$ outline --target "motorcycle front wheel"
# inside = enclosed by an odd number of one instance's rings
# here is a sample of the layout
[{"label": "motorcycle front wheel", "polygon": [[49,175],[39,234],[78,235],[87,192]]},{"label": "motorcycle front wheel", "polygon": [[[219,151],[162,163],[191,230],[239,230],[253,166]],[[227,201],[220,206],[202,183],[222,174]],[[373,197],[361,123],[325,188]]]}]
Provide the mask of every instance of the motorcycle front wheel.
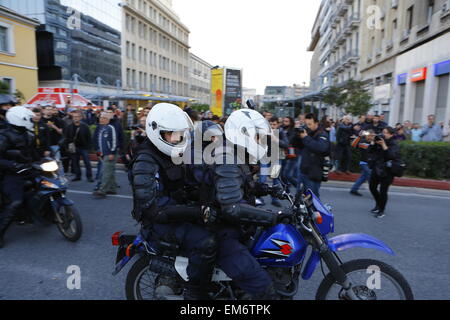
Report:
[{"label": "motorcycle front wheel", "polygon": [[57,222],[58,229],[65,238],[71,242],[75,242],[79,240],[82,234],[82,224],[80,216],[77,209],[72,206],[62,206],[59,212],[59,216],[62,218],[62,223]]},{"label": "motorcycle front wheel", "polygon": [[[346,263],[341,266],[351,283],[355,294],[360,300],[414,300],[413,293],[408,283],[401,273],[388,264],[374,260],[355,260]],[[320,285],[316,295],[316,300],[347,300],[344,290],[340,285],[336,283],[332,275],[328,274]]]}]

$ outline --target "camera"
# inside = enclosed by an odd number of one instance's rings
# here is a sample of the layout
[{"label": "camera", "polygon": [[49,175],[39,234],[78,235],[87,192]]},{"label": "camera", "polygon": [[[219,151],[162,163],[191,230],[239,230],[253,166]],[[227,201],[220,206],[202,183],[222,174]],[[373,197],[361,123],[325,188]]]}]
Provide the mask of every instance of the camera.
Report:
[{"label": "camera", "polygon": [[383,140],[384,136],[381,134],[379,134],[375,136],[375,141],[378,142]]},{"label": "camera", "polygon": [[328,155],[327,157],[324,158],[323,171],[322,181],[324,182],[328,182],[329,180],[329,174],[333,166],[331,159]]},{"label": "camera", "polygon": [[131,130],[135,130],[144,129],[141,125],[135,125],[130,127]]}]

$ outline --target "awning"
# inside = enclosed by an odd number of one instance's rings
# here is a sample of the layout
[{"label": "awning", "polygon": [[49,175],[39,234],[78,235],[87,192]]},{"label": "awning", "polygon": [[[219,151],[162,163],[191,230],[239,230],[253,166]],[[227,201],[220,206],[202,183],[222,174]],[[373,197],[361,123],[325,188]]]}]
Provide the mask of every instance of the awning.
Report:
[{"label": "awning", "polygon": [[57,108],[62,109],[66,108],[67,103],[71,107],[77,108],[81,108],[86,107],[88,103],[92,102],[79,94],[77,89],[72,90],[65,88],[39,88],[37,94],[31,99],[27,102],[26,106],[30,107],[34,107],[38,105],[44,106],[49,105],[55,104]]}]

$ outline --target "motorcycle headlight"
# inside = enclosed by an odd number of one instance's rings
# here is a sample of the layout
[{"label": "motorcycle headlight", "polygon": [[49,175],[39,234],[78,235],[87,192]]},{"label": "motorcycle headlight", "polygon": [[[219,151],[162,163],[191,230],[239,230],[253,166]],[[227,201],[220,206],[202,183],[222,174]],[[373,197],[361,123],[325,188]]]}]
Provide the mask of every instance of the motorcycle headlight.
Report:
[{"label": "motorcycle headlight", "polygon": [[53,172],[57,171],[59,167],[56,161],[51,161],[49,162],[48,162],[41,164],[41,169],[45,172]]}]

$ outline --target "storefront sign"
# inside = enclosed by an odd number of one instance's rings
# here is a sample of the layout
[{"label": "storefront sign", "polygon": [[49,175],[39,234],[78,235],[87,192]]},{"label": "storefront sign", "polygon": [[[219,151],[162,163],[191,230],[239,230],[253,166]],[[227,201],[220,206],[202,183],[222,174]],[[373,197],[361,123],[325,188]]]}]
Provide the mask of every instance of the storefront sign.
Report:
[{"label": "storefront sign", "polygon": [[411,82],[417,82],[421,81],[426,80],[427,76],[427,68],[421,68],[419,69],[413,70],[411,73]]},{"label": "storefront sign", "polygon": [[211,72],[211,107],[210,109],[213,114],[222,117],[223,115],[223,108],[224,96],[223,92],[224,88],[224,69],[213,69]]},{"label": "storefront sign", "polygon": [[408,75],[407,73],[404,73],[397,76],[397,81],[398,85],[402,85],[406,84]]},{"label": "storefront sign", "polygon": [[450,73],[450,60],[448,60],[434,65],[435,70],[435,76],[439,76]]}]

